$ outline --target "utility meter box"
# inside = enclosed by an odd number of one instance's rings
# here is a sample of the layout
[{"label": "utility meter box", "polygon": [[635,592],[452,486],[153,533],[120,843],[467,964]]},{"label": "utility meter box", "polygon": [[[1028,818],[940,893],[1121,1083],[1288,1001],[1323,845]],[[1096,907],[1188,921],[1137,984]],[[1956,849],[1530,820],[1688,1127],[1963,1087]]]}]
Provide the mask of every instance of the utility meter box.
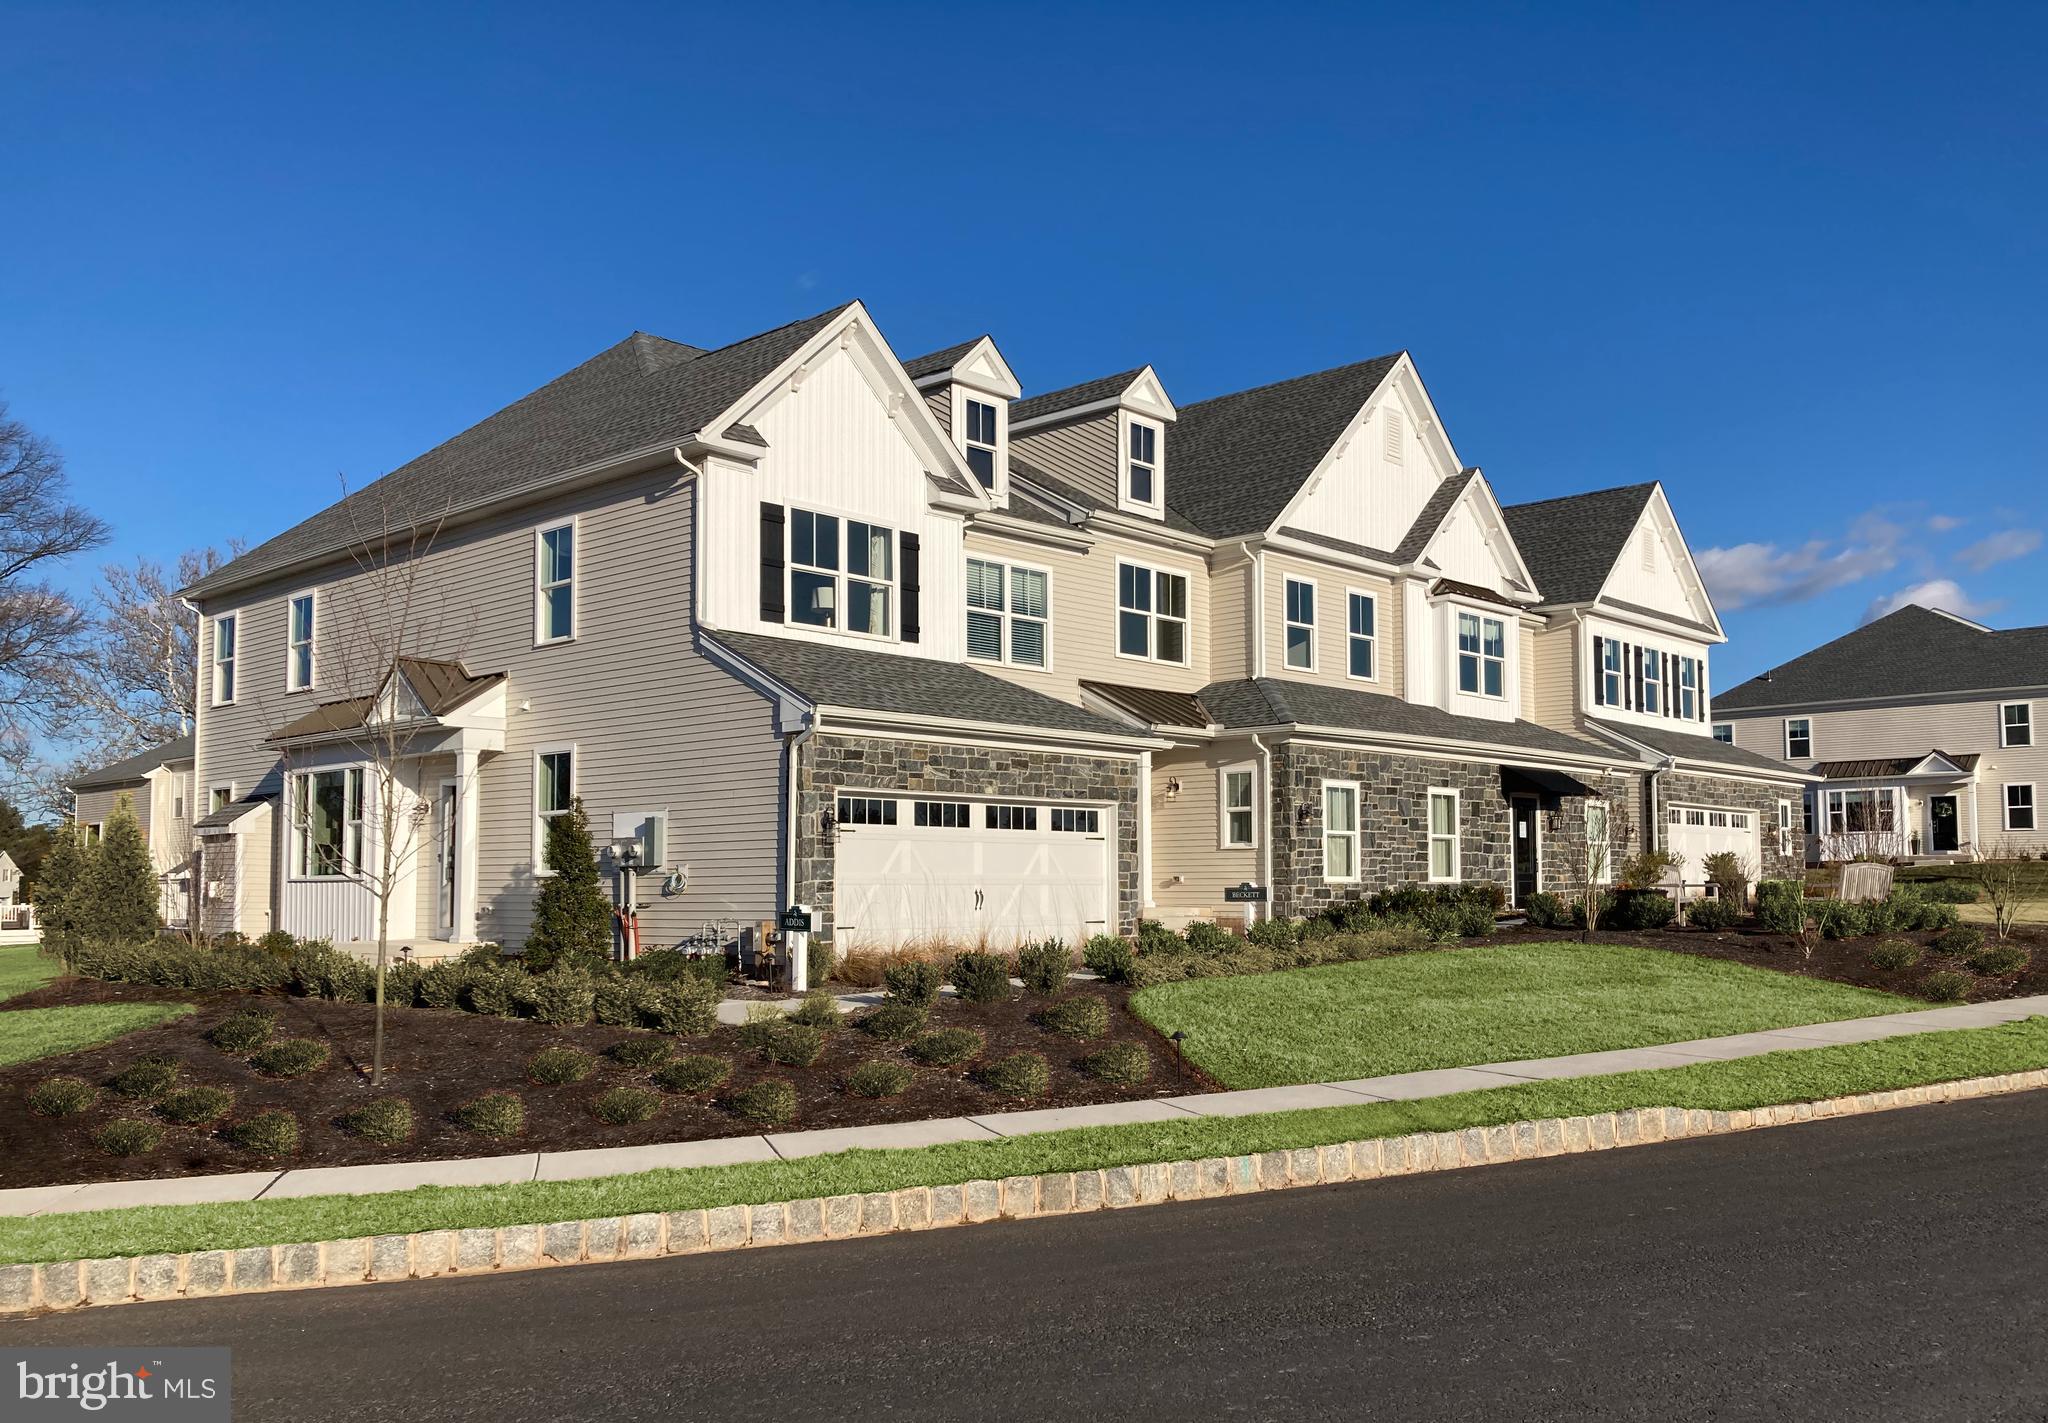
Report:
[{"label": "utility meter box", "polygon": [[630,843],[638,845],[638,870],[652,870],[665,867],[667,860],[667,812],[665,808],[658,810],[639,810],[613,813],[612,842],[615,847]]}]

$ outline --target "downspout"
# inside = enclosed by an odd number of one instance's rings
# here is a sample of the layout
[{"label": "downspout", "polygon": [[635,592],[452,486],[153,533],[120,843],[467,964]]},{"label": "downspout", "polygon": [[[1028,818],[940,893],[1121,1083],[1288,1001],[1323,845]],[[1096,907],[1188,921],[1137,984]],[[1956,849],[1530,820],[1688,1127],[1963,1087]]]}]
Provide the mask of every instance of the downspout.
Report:
[{"label": "downspout", "polygon": [[1676,757],[1666,753],[1651,771],[1646,781],[1647,814],[1649,823],[1645,837],[1645,850],[1656,850],[1665,848],[1663,842],[1666,838],[1658,790],[1658,782],[1660,777],[1675,766]]},{"label": "downspout", "polygon": [[1252,555],[1251,570],[1253,582],[1252,599],[1253,624],[1252,633],[1252,676],[1257,679],[1266,676],[1265,641],[1265,615],[1263,553],[1262,549]]},{"label": "downspout", "polygon": [[1139,915],[1141,922],[1146,916],[1144,911],[1156,905],[1152,875],[1152,824],[1153,820],[1151,800],[1152,753],[1149,749],[1140,753],[1138,764],[1137,810],[1140,817],[1140,831],[1138,847],[1141,884]]},{"label": "downspout", "polygon": [[1274,887],[1272,883],[1272,858],[1274,826],[1271,774],[1272,757],[1270,748],[1264,743],[1259,733],[1253,732],[1249,737],[1258,757],[1258,790],[1267,823],[1265,835],[1260,836],[1260,883],[1266,887],[1268,898],[1262,918],[1274,918]]}]

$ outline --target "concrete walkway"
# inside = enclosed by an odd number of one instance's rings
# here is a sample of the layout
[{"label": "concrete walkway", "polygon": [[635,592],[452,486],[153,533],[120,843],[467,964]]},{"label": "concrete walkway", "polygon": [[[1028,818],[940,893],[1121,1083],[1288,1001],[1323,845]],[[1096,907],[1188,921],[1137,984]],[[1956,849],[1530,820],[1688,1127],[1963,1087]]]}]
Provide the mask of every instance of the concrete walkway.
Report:
[{"label": "concrete walkway", "polygon": [[861,1148],[884,1149],[1003,1138],[1071,1128],[1413,1100],[1511,1085],[1681,1066],[1947,1030],[1998,1025],[2048,1013],[2048,995],[1971,1004],[1639,1048],[1414,1072],[1340,1082],[1244,1090],[868,1126],[730,1137],[704,1141],[460,1159],[24,1188],[0,1191],[0,1218],[156,1205],[176,1205],[402,1191],[424,1186],[463,1186],[585,1179],[651,1170],[773,1161]]}]

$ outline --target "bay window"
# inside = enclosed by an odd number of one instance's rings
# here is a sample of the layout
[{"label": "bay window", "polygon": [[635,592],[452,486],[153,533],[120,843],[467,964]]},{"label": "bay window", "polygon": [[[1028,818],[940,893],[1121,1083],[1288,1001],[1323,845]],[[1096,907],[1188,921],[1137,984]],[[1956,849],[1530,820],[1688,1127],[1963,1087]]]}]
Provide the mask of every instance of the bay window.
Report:
[{"label": "bay window", "polygon": [[1049,574],[1043,570],[970,557],[967,563],[967,654],[970,659],[1043,669],[1048,665]]},{"label": "bay window", "polygon": [[1183,665],[1188,662],[1188,583],[1187,576],[1118,561],[1118,653],[1122,656]]},{"label": "bay window", "polygon": [[1503,620],[1460,611],[1458,615],[1458,685],[1461,692],[1495,698],[1504,697],[1505,627]]},{"label": "bay window", "polygon": [[1894,788],[1862,788],[1826,791],[1829,834],[1894,833],[1898,825],[1896,798],[1899,792]]},{"label": "bay window", "polygon": [[357,873],[362,869],[364,852],[364,797],[365,773],[361,766],[300,773],[293,776],[292,874],[299,878],[337,877]]},{"label": "bay window", "polygon": [[1322,785],[1323,811],[1324,868],[1326,881],[1356,881],[1359,877],[1359,788],[1356,782],[1323,781]]},{"label": "bay window", "polygon": [[895,532],[883,526],[795,508],[789,514],[789,619],[794,623],[824,628],[835,628],[871,637],[891,636]]}]

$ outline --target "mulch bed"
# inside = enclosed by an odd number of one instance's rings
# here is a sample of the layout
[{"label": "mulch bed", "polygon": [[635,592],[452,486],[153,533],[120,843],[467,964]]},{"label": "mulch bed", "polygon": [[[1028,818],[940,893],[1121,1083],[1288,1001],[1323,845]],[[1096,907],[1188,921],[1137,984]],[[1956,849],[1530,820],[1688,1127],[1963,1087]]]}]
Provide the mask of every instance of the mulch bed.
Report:
[{"label": "mulch bed", "polygon": [[[733,1074],[717,1092],[694,1098],[664,1093],[663,1109],[645,1124],[609,1125],[592,1116],[591,1102],[604,1091],[620,1085],[651,1086],[648,1071],[623,1068],[600,1056],[598,1070],[579,1084],[540,1087],[525,1080],[525,1062],[544,1046],[567,1045],[598,1053],[634,1032],[612,1027],[561,1028],[445,1010],[390,1008],[386,1018],[387,1092],[410,1100],[419,1128],[410,1144],[387,1148],[349,1136],[335,1122],[368,1100],[374,1012],[364,1005],[267,995],[219,994],[199,998],[195,1014],[92,1048],[0,1069],[0,1187],[484,1156],[548,1150],[630,1146],[754,1134],[764,1130],[723,1110],[714,1100],[761,1077],[783,1077],[797,1090],[797,1118],[771,1132],[852,1126],[1219,1090],[1165,1040],[1126,1010],[1127,989],[1078,983],[1070,991],[1103,997],[1111,1007],[1108,1036],[1084,1043],[1050,1033],[1031,1020],[1043,1001],[1020,995],[1003,1004],[975,1006],[943,998],[930,1015],[929,1028],[968,1026],[986,1034],[985,1063],[1018,1051],[1039,1052],[1051,1065],[1050,1091],[1027,1101],[1002,1096],[977,1084],[969,1066],[937,1069],[912,1063],[900,1044],[882,1043],[848,1026],[832,1033],[818,1062],[806,1069],[771,1065],[740,1045],[737,1028],[723,1026],[700,1038],[666,1037],[677,1055],[710,1052],[733,1060]],[[257,1157],[227,1142],[217,1129],[168,1125],[159,1148],[141,1158],[110,1157],[91,1138],[113,1116],[151,1116],[149,1108],[107,1092],[85,1114],[52,1120],[29,1112],[22,1096],[35,1082],[61,1073],[101,1084],[122,1068],[149,1056],[168,1056],[181,1064],[180,1086],[216,1085],[236,1093],[232,1121],[275,1106],[295,1112],[302,1128],[300,1152],[282,1161]],[[333,1049],[327,1067],[297,1080],[271,1080],[203,1038],[219,1020],[255,1001],[278,1014],[278,1037],[321,1038]],[[76,1004],[187,999],[189,995],[137,986],[65,979],[7,1001],[6,1010]],[[1151,1082],[1133,1090],[1109,1086],[1078,1071],[1075,1060],[1117,1039],[1143,1042],[1155,1064]],[[526,1126],[516,1138],[488,1138],[463,1129],[449,1117],[454,1108],[489,1090],[514,1090],[525,1100]],[[899,1097],[875,1101],[846,1094],[838,1085],[849,1067],[874,1058],[901,1060],[915,1068],[912,1087]]]}]

